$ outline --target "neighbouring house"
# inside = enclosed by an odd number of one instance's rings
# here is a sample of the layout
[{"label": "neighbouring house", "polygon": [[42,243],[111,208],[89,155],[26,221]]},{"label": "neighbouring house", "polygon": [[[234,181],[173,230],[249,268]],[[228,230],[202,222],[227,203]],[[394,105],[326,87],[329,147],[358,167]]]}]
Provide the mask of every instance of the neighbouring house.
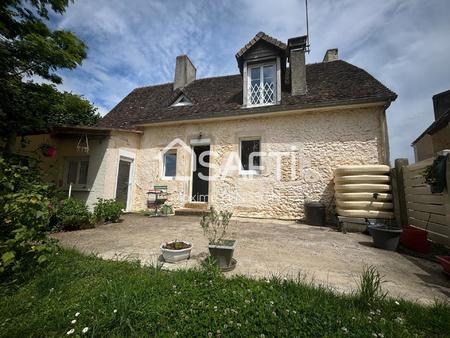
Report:
[{"label": "neighbouring house", "polygon": [[414,147],[415,160],[419,161],[436,156],[439,151],[450,149],[450,89],[433,96],[433,104],[435,121],[412,143],[413,149]]},{"label": "neighbouring house", "polygon": [[396,97],[394,93],[364,70],[339,59],[337,49],[328,50],[322,62],[311,64],[305,62],[308,45],[306,36],[291,38],[285,43],[260,32],[236,54],[238,74],[234,75],[197,79],[195,67],[187,55],[177,56],[174,82],[135,89],[120,102],[94,128],[60,127],[45,135],[35,135],[23,151],[34,152],[40,143],[54,144],[58,152],[54,158],[45,157],[45,167],[50,179],[67,190],[71,182],[72,194],[92,205],[98,197],[118,199],[126,203],[127,210],[136,211],[146,209],[147,191],[157,185],[167,186],[169,201],[177,209],[213,205],[218,208],[231,210],[237,216],[289,219],[303,218],[304,201],[317,200],[326,204],[329,214],[333,214],[333,171],[337,166],[351,164],[386,164],[389,160],[389,150],[385,111]]}]

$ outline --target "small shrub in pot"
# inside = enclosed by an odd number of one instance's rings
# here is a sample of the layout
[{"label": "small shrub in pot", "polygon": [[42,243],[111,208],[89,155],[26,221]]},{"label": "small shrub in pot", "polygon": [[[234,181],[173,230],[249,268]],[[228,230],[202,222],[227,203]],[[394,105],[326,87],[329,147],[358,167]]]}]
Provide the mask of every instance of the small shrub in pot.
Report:
[{"label": "small shrub in pot", "polygon": [[175,263],[179,261],[187,259],[190,257],[190,253],[192,249],[192,243],[184,241],[173,241],[161,244],[160,248],[163,256],[164,260],[169,263]]},{"label": "small shrub in pot", "polygon": [[209,241],[209,251],[211,255],[216,261],[220,268],[224,270],[231,268],[234,250],[238,241],[230,239],[225,239],[230,220],[232,216],[232,212],[224,211],[217,212],[212,206],[208,213],[204,214],[200,222],[201,227],[205,236]]},{"label": "small shrub in pot", "polygon": [[161,207],[160,212],[162,215],[167,216],[174,215],[174,213],[172,205],[166,203]]}]

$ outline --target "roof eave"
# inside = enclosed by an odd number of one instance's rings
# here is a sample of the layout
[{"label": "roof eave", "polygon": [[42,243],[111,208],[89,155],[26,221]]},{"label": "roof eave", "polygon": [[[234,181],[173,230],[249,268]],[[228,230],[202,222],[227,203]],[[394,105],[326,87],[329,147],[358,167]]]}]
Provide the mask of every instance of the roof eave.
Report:
[{"label": "roof eave", "polygon": [[52,135],[62,135],[79,134],[81,133],[91,135],[107,136],[114,132],[124,132],[142,134],[142,131],[131,129],[112,128],[104,127],[94,127],[72,126],[59,126],[51,128],[50,133]]},{"label": "roof eave", "polygon": [[[193,120],[211,120],[211,119],[228,117],[233,118],[240,118],[244,115],[248,116],[269,113],[285,112],[295,110],[306,110],[322,108],[331,108],[335,107],[338,108],[342,106],[368,104],[378,104],[382,105],[384,103],[386,109],[396,99],[397,95],[386,97],[353,99],[349,100],[327,101],[305,104],[287,105],[283,106],[277,105],[273,105],[264,107],[252,108],[244,108],[243,106],[237,115],[235,110],[230,111],[228,110],[222,112],[214,116],[206,117],[202,117],[190,116],[185,118],[179,119],[144,120],[132,122],[133,126],[140,127],[145,125],[174,122],[187,122]],[[247,114],[240,114],[245,110]]]}]

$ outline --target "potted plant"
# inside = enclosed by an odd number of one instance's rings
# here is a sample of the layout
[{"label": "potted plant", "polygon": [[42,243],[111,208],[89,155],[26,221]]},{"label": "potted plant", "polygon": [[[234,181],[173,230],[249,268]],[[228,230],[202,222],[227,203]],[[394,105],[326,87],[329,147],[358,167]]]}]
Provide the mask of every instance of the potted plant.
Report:
[{"label": "potted plant", "polygon": [[192,243],[184,241],[179,241],[175,240],[170,242],[162,243],[160,247],[164,260],[169,263],[175,263],[179,261],[187,259],[190,257],[190,253],[192,249]]},{"label": "potted plant", "polygon": [[173,208],[172,205],[171,205],[166,202],[162,207],[161,206],[160,212],[162,216],[173,216],[174,214]]},{"label": "potted plant", "polygon": [[374,226],[369,229],[372,235],[374,245],[378,248],[395,251],[399,243],[400,236],[402,232],[402,229],[396,226],[388,225],[382,225],[378,226]]},{"label": "potted plant", "polygon": [[228,271],[234,268],[236,264],[236,260],[233,259],[233,256],[237,241],[232,239],[225,239],[226,234],[232,214],[232,212],[224,211],[217,212],[212,206],[208,213],[204,214],[201,219],[200,224],[204,234],[208,238],[209,242],[208,248],[211,256],[215,259],[219,267],[223,271]]},{"label": "potted plant", "polygon": [[55,147],[52,145],[45,143],[44,143],[39,146],[41,147],[39,147],[43,155],[43,156],[48,157],[52,157],[56,156],[56,147]]}]

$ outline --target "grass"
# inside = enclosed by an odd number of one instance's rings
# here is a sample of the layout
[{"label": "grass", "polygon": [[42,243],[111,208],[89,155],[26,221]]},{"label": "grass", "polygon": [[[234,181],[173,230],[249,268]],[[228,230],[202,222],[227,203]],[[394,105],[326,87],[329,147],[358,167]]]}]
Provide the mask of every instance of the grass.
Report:
[{"label": "grass", "polygon": [[[168,272],[150,267],[142,267],[136,262],[125,262],[105,261],[93,256],[86,256],[73,251],[62,250],[50,260],[48,267],[21,276],[21,281],[0,284],[0,337],[46,336],[65,336],[70,329],[74,329],[72,336],[83,336],[82,329],[88,326],[87,336],[125,337],[130,336],[195,336],[199,337],[218,336],[229,337],[310,336],[377,337],[444,337],[450,333],[450,309],[448,304],[440,303],[427,307],[400,300],[372,297],[369,305],[362,294],[351,296],[338,295],[325,288],[314,287],[301,281],[287,281],[275,278],[269,281],[248,279],[244,277],[225,278],[212,267],[199,270]],[[366,290],[372,295],[370,281],[366,281]]]},{"label": "grass", "polygon": [[378,271],[374,266],[365,266],[361,275],[358,288],[358,296],[360,299],[361,305],[368,305],[376,303],[385,299],[388,293],[382,291],[382,285],[384,282],[383,278]]}]

